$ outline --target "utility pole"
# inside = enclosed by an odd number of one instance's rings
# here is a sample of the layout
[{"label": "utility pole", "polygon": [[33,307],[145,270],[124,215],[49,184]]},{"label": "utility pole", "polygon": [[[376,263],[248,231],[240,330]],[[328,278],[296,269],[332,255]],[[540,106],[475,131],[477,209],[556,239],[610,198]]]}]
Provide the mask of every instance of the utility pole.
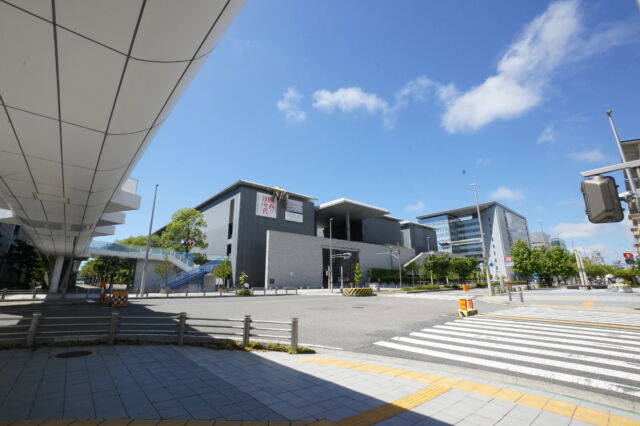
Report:
[{"label": "utility pole", "polygon": [[[427,235],[428,253],[428,260],[429,260],[431,255],[430,252],[430,237],[428,236]],[[431,268],[429,268],[430,276],[430,280],[432,286],[433,284],[433,274]]]},{"label": "utility pole", "polygon": [[478,199],[477,192],[477,185],[474,183],[470,185],[474,194],[475,202],[476,204],[477,214],[480,230],[480,235],[482,243],[483,257],[483,266],[485,270],[487,284],[490,296],[493,296],[493,290],[490,277],[489,270],[487,251],[486,252],[485,235],[483,229],[482,221],[481,216]]},{"label": "utility pole", "polygon": [[158,188],[159,184],[156,184],[154,194],[152,209],[150,220],[149,229],[146,246],[146,250],[141,279],[141,283],[139,291],[139,297],[143,297],[145,289],[145,284],[147,272],[148,261],[151,242],[152,231],[155,209],[157,193]]},{"label": "utility pole", "polygon": [[330,218],[329,220],[330,236],[330,240],[329,244],[330,244],[329,250],[330,250],[329,256],[330,260],[329,265],[329,269],[328,286],[330,290],[330,292],[333,292],[333,270],[332,265],[333,261],[332,242],[332,224],[333,218]]}]

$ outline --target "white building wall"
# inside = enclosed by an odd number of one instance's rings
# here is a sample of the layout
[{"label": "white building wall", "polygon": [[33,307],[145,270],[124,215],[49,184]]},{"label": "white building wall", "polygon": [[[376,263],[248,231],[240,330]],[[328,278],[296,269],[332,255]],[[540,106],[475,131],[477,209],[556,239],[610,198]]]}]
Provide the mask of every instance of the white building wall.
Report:
[{"label": "white building wall", "polygon": [[[321,288],[323,281],[322,249],[329,249],[329,239],[320,237],[268,230],[267,235],[267,246],[265,266],[265,286],[269,288],[269,279],[275,279],[274,287],[300,287]],[[362,272],[366,276],[370,268],[381,268],[390,269],[399,267],[395,258],[390,261],[389,255],[378,255],[389,250],[383,245],[332,239],[332,246],[334,250],[344,250],[357,251],[359,255],[359,260]],[[400,262],[404,264],[415,256],[415,249],[400,247]]]}]

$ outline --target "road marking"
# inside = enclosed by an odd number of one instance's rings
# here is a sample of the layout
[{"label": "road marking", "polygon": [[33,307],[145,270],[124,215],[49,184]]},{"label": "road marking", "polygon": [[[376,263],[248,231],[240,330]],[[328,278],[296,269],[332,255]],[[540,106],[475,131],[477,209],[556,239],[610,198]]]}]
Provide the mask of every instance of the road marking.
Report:
[{"label": "road marking", "polygon": [[[496,358],[500,358],[518,362],[523,362],[566,369],[583,372],[598,374],[621,379],[638,381],[640,384],[640,374],[633,373],[588,365],[579,364],[558,360],[504,352],[495,351],[473,347],[466,345],[462,346],[402,337],[394,337],[393,340],[412,344],[462,352],[471,354],[488,356]],[[532,349],[531,353],[540,352]],[[499,347],[498,343],[493,346]],[[622,383],[618,385],[624,386]],[[636,389],[640,392],[640,388]]]},{"label": "road marking", "polygon": [[498,343],[494,341],[486,342],[477,340],[473,340],[414,332],[410,336],[456,343],[508,350],[513,351],[566,358],[571,360],[598,363],[609,366],[614,365],[625,368],[640,370],[640,364],[617,360],[609,358],[603,358],[586,355],[563,352],[519,346],[509,345]]},{"label": "road marking", "polygon": [[541,318],[526,317],[518,316],[498,315],[482,314],[478,314],[479,317],[486,318],[496,318],[503,319],[501,318],[529,321],[557,323],[580,325],[589,326],[612,328],[628,329],[635,330],[640,330],[640,326],[636,326],[619,324],[604,323],[581,321],[564,320]]},{"label": "road marking", "polygon": [[583,303],[582,307],[585,308],[590,308],[594,305],[596,301],[595,302],[594,298]]},{"label": "road marking", "polygon": [[638,311],[633,309],[621,308],[595,307],[585,306],[562,305],[544,304],[537,304],[533,303],[528,305],[530,306],[561,309],[570,310],[587,310],[591,311],[612,312],[617,312],[638,313]]},{"label": "road marking", "polygon": [[[578,336],[572,336],[574,337],[584,339],[584,341],[591,341],[595,343],[611,343],[616,344],[620,342],[620,338],[614,338],[588,334],[588,331],[584,331]],[[540,336],[563,337],[567,336],[567,331],[543,331],[535,329],[526,330],[527,333]],[[447,323],[453,326],[460,326],[464,325],[465,328],[485,328],[489,327],[474,321],[457,321],[452,323]],[[491,325],[491,330],[506,331],[510,331],[517,327],[515,324],[514,326],[503,324]],[[628,339],[624,341],[626,345],[638,346],[637,350],[640,351],[640,341],[630,341]]]},{"label": "road marking", "polygon": [[392,349],[420,354],[442,359],[458,361],[470,364],[479,365],[496,369],[535,376],[567,383],[575,384],[616,393],[638,397],[640,397],[640,388],[632,386],[614,383],[607,381],[579,376],[536,368],[511,364],[503,362],[478,358],[446,352],[442,352],[399,344],[390,342],[380,341],[373,344]]},{"label": "road marking", "polygon": [[343,426],[366,426],[378,423],[401,414],[427,402],[450,390],[450,388],[436,385],[432,385],[417,392],[384,405],[368,410],[338,421],[337,424]]},{"label": "road marking", "polygon": [[503,337],[499,337],[482,334],[471,333],[458,331],[453,331],[433,329],[425,329],[432,333],[438,333],[446,335],[451,335],[476,339],[481,339],[490,341],[514,343],[522,344],[532,346],[538,346],[551,348],[572,350],[574,351],[592,353],[614,357],[623,358],[627,358],[635,361],[638,360],[638,355],[629,353],[629,354],[617,351],[587,347],[578,347],[564,344],[552,343],[546,340],[540,341],[525,339]]},{"label": "road marking", "polygon": [[[640,426],[639,422],[621,416],[611,415],[607,412],[548,398],[534,394],[519,392],[508,388],[504,388],[467,380],[460,380],[449,377],[392,367],[382,366],[378,364],[371,364],[327,358],[314,358],[300,359],[300,362],[331,366],[354,370],[371,372],[379,371],[375,374],[394,377],[400,377],[410,380],[435,384],[439,386],[512,402],[522,405],[566,416],[570,413],[569,417],[599,425],[629,425]],[[448,385],[443,385],[446,379]]]},{"label": "road marking", "polygon": [[[508,332],[493,330],[489,330],[481,328],[468,326],[462,327],[460,325],[452,324],[450,325],[437,325],[433,328],[449,330],[467,330],[473,332],[499,336],[523,338],[537,340],[564,343],[568,343],[581,346],[590,346],[602,348],[613,349],[629,352],[635,352],[640,353],[640,349],[630,348],[625,346],[608,343],[587,342],[583,340],[578,340],[566,338],[559,338],[543,336],[538,336],[515,332]],[[421,331],[430,331],[430,329],[424,329]]]},{"label": "road marking", "polygon": [[312,347],[324,349],[336,350],[340,350],[340,351],[344,350],[343,348],[335,347],[328,346],[315,344],[303,343],[299,343],[299,345],[307,347]]},{"label": "road marking", "polygon": [[550,329],[565,330],[573,332],[577,330],[588,330],[589,333],[612,337],[631,338],[635,338],[640,339],[640,334],[631,331],[607,330],[598,330],[594,328],[585,328],[581,329],[575,326],[567,326],[552,324],[540,324],[520,323],[512,321],[495,319],[477,318],[472,317],[467,320],[470,321],[486,324],[508,324],[514,327],[523,328],[533,327],[550,330]]}]

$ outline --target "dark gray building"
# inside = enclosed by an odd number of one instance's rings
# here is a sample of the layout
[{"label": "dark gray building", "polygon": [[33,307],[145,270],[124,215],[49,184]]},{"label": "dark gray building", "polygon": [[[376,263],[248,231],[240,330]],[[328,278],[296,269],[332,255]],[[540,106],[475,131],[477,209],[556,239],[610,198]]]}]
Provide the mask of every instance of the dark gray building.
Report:
[{"label": "dark gray building", "polygon": [[436,232],[434,228],[414,222],[407,221],[403,221],[399,223],[402,234],[403,244],[406,247],[413,248],[417,254],[418,253],[436,251],[438,246]]},{"label": "dark gray building", "polygon": [[235,283],[241,272],[248,274],[248,281],[253,285],[262,286],[265,280],[266,235],[268,230],[307,235],[316,235],[314,198],[295,193],[287,193],[279,189],[243,180],[239,180],[194,208],[203,213],[208,226],[205,230],[206,240],[209,245],[205,252],[214,255],[228,255],[234,268],[232,278]]}]

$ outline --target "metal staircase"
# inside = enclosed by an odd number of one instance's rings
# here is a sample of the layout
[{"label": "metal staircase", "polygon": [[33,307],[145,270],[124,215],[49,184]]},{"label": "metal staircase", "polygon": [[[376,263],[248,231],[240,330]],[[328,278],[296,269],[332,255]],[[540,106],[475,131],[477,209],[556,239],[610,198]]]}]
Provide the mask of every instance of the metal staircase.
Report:
[{"label": "metal staircase", "polygon": [[[215,266],[222,262],[225,258],[224,256],[220,256],[205,263],[190,270],[181,272],[171,277],[167,282],[167,287],[172,290],[179,288],[196,280],[201,279],[215,268]],[[164,282],[161,281],[160,288],[164,288]]]}]

